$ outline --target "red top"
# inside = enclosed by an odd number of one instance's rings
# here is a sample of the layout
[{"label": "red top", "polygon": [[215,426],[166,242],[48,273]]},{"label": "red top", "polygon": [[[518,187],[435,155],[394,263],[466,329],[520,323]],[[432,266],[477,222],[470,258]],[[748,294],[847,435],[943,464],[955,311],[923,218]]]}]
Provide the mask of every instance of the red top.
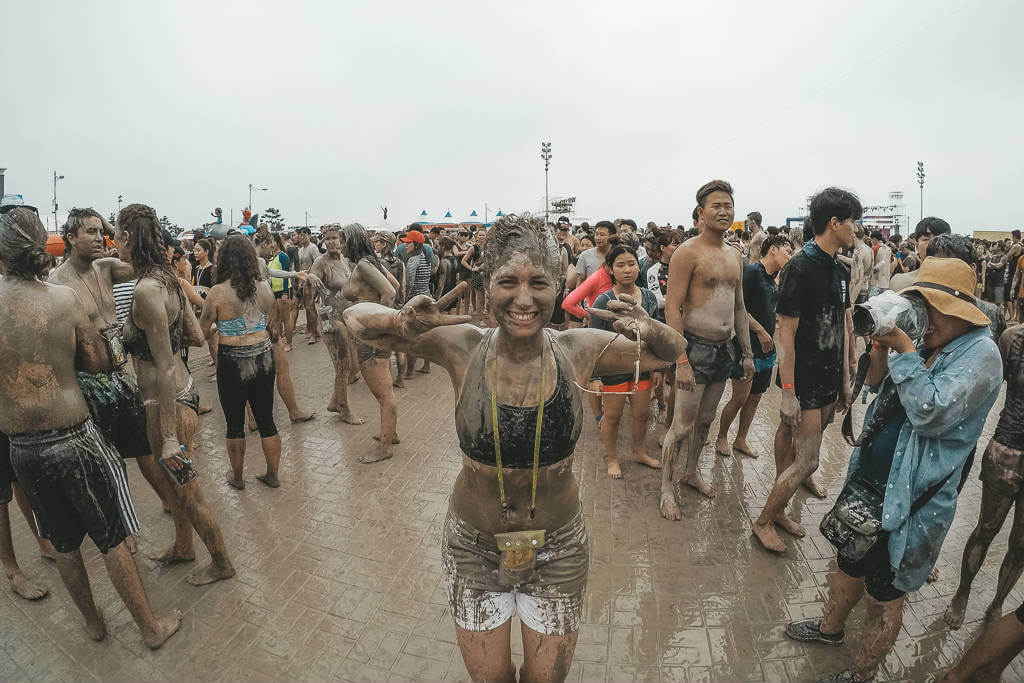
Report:
[{"label": "red top", "polygon": [[602,266],[588,277],[583,283],[567,295],[561,304],[564,310],[578,317],[584,317],[586,311],[580,305],[580,301],[586,300],[588,307],[592,306],[597,297],[612,288],[611,278],[606,269]]}]

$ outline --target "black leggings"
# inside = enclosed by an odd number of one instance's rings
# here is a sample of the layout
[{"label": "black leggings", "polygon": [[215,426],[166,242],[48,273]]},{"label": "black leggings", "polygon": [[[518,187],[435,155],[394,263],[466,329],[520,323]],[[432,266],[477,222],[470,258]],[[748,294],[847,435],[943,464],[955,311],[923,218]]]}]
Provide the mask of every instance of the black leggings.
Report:
[{"label": "black leggings", "polygon": [[273,418],[275,370],[271,343],[268,339],[252,345],[244,346],[232,346],[221,343],[218,349],[217,381],[219,398],[227,424],[226,439],[241,439],[245,437],[245,404],[249,402],[262,439],[278,434]]}]

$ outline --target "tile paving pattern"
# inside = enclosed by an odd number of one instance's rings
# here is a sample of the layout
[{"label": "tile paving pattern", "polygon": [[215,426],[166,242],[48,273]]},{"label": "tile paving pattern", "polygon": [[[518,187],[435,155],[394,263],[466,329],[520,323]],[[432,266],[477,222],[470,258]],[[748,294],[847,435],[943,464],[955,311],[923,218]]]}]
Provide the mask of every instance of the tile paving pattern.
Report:
[{"label": "tile paving pattern", "polygon": [[[279,400],[275,411],[284,441],[281,489],[268,490],[253,479],[263,464],[257,436],[248,435],[247,488],[239,493],[222,481],[227,464],[217,392],[199,358],[192,365],[203,399],[216,409],[201,419],[199,466],[205,493],[224,531],[239,575],[230,581],[195,589],[183,580],[190,567],[157,568],[144,557],[167,546],[173,537],[170,521],[132,463],[129,476],[143,527],[137,560],[155,609],[179,608],[185,613],[182,630],[160,651],[149,652],[106,576],[100,556],[89,542],[83,546],[97,601],[106,614],[111,634],[103,644],[90,642],[52,564],[40,558],[19,512],[12,512],[16,550],[25,571],[55,589],[42,603],[28,603],[5,591],[0,594],[0,681],[466,681],[441,583],[439,541],[449,492],[460,465],[449,380],[442,368],[415,379],[398,392],[400,444],[392,461],[359,465],[355,458],[371,446],[377,423],[377,408],[363,381],[352,387],[352,405],[369,424],[349,427],[325,411],[333,373],[324,345],[306,346],[299,337],[290,358],[301,404],[320,413],[314,422],[292,426]],[[835,553],[815,527],[831,503],[798,493],[791,509],[810,534],[800,541],[785,537],[790,550],[781,557],[767,555],[750,536],[751,517],[759,512],[775,475],[770,447],[777,422],[777,389],[770,389],[748,439],[761,458],[720,457],[707,445],[702,461],[704,476],[716,486],[718,497],[708,502],[689,489],[681,493],[682,522],[663,521],[658,512],[660,473],[624,461],[622,481],[607,479],[594,424],[589,418],[575,460],[593,551],[584,620],[569,681],[806,681],[847,664],[858,641],[862,609],[855,610],[847,643],[837,649],[796,643],[782,635],[787,620],[819,615]],[[911,596],[899,638],[878,679],[924,681],[956,660],[980,629],[983,610],[994,591],[999,564],[1005,551],[1008,525],[997,538],[976,581],[963,630],[947,633],[941,616],[955,588],[963,546],[975,522],[980,501],[979,456],[939,562],[940,579]],[[823,443],[821,479],[834,494],[841,486],[849,450],[833,425]],[[1024,663],[1007,670],[1006,680],[1024,680]],[[1024,597],[1019,586],[1005,603],[1013,610]],[[627,454],[628,423],[620,428],[620,453]],[[993,410],[981,446],[986,444],[1002,402]],[[651,451],[664,426],[649,431]],[[513,651],[521,662],[522,640],[515,636]]]}]

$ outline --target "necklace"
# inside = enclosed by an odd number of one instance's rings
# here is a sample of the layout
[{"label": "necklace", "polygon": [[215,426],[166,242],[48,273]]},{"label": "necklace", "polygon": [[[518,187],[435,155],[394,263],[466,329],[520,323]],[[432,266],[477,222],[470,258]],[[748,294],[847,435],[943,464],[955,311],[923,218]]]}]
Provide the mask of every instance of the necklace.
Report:
[{"label": "necklace", "polygon": [[[106,317],[102,306],[97,298],[93,289],[76,269],[73,263],[68,263],[71,269],[82,284],[86,288],[95,304],[98,315],[102,318],[105,325],[109,325],[110,324]],[[99,287],[98,275],[95,275],[97,287]],[[91,263],[89,268],[92,269]]]},{"label": "necklace", "polygon": [[[507,523],[509,516],[503,481],[503,472],[501,456],[500,436],[496,390],[494,386],[497,382],[497,365],[498,355],[496,350],[494,359],[492,363],[492,375],[493,379],[490,389],[494,446],[502,517]],[[539,469],[539,453],[540,449],[544,406],[546,395],[545,389],[546,367],[543,357],[543,348],[542,346],[541,361],[541,378],[534,446],[534,453],[532,475],[530,511],[530,518],[534,519],[536,507],[535,503]]]}]

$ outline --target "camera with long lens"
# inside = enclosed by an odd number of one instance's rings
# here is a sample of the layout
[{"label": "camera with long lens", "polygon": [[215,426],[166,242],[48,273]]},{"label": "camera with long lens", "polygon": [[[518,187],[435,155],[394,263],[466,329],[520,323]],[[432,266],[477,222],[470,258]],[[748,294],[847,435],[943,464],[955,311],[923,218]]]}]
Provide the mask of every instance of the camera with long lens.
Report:
[{"label": "camera with long lens", "polygon": [[853,317],[853,330],[855,335],[870,337],[887,334],[897,327],[905,332],[912,340],[917,341],[923,337],[929,325],[927,309],[923,300],[914,294],[900,295],[893,291],[873,286],[868,288],[868,300],[854,306]]}]

